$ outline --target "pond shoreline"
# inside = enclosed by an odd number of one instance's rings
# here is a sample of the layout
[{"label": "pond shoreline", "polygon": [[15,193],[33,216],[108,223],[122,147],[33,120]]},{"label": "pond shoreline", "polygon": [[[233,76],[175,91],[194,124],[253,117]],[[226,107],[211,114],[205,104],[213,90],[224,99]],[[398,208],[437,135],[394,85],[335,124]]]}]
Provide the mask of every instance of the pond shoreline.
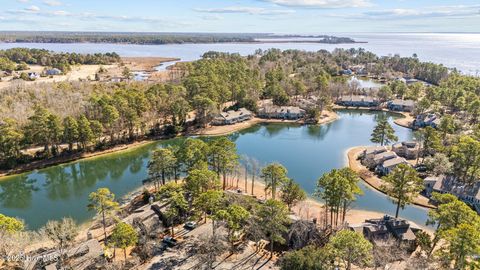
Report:
[{"label": "pond shoreline", "polygon": [[[146,138],[127,144],[121,144],[105,150],[88,152],[81,152],[65,156],[36,161],[26,164],[21,165],[14,169],[8,170],[0,170],[0,181],[5,180],[11,177],[25,173],[31,172],[37,170],[78,161],[107,155],[126,151],[130,151],[142,146],[165,140],[171,138],[156,137],[158,138]],[[300,125],[307,124],[303,121],[299,121],[275,119],[264,119],[255,117],[250,120],[232,125],[224,126],[211,126],[182,134],[176,137],[203,136],[223,136],[246,129],[258,124],[269,123],[283,123],[298,124]],[[317,125],[329,123],[338,119],[338,115],[332,111],[328,111],[323,114],[324,118],[320,119]]]},{"label": "pond shoreline", "polygon": [[413,129],[412,124],[414,119],[409,113],[405,112],[394,111],[383,108],[384,109],[373,109],[369,107],[350,107],[346,106],[334,105],[334,110],[342,109],[349,110],[375,111],[380,112],[380,111],[387,112],[393,114],[395,114],[401,116],[401,118],[395,119],[394,122],[396,125],[410,129]]}]

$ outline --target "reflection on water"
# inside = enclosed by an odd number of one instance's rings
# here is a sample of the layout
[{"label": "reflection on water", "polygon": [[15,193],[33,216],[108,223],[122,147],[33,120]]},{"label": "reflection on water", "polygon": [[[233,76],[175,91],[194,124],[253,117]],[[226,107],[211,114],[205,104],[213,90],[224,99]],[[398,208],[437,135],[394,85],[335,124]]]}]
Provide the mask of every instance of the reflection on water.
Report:
[{"label": "reflection on water", "polygon": [[31,206],[32,194],[34,191],[38,191],[39,188],[35,186],[36,179],[30,179],[25,175],[19,176],[18,181],[8,181],[0,182],[0,189],[1,187],[0,196],[0,200],[2,204],[2,207],[16,209],[25,209]]},{"label": "reflection on water", "polygon": [[[147,176],[147,166],[151,151],[157,147],[178,144],[182,138],[154,143],[128,151],[94,158],[48,168],[17,176],[10,177],[0,182],[0,213],[12,216],[17,216],[24,219],[32,229],[38,228],[51,219],[58,219],[65,216],[70,216],[81,222],[89,220],[95,214],[87,211],[88,194],[101,187],[108,187],[119,198],[140,187]],[[370,133],[375,124],[375,119],[381,113],[364,111],[339,111],[340,120],[324,125],[313,125],[303,126],[288,124],[275,124],[257,125],[248,129],[229,135],[229,138],[236,142],[240,154],[253,157],[263,164],[275,161],[280,162],[286,166],[290,176],[298,181],[309,194],[314,191],[316,179],[326,171],[345,166],[345,151],[350,147],[369,144]],[[393,213],[394,205],[385,196],[362,185],[365,194],[355,203],[354,208]],[[408,207],[401,215],[422,225],[426,219],[426,211],[416,207]],[[393,125],[397,135],[402,140],[412,139],[412,134],[410,130]]]}]

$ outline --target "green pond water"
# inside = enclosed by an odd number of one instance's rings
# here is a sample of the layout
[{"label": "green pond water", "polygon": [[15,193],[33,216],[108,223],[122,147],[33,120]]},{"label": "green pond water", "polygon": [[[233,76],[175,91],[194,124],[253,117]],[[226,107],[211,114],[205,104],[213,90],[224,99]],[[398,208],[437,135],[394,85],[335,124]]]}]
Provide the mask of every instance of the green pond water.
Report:
[{"label": "green pond water", "polygon": [[[146,167],[152,150],[165,145],[178,143],[180,139],[172,139],[143,146],[132,150],[79,161],[6,178],[0,180],[0,213],[21,218],[25,220],[31,230],[42,226],[49,220],[64,217],[72,217],[80,223],[88,221],[95,215],[86,208],[89,193],[101,187],[107,187],[120,198],[140,188],[147,175]],[[229,136],[237,144],[238,152],[256,158],[262,164],[276,161],[285,165],[289,172],[289,176],[295,179],[309,194],[314,191],[316,179],[324,173],[334,168],[340,168],[346,165],[346,150],[351,147],[371,144],[369,140],[378,112],[339,110],[340,119],[329,124],[304,126],[281,124],[258,125]],[[388,197],[366,186],[362,181],[361,186],[365,194],[354,203],[354,208],[394,214],[395,206]],[[407,206],[400,215],[421,225],[426,224],[427,210],[414,206]],[[400,141],[412,139],[413,133],[408,129],[392,124]],[[397,116],[389,114],[391,122]]]}]

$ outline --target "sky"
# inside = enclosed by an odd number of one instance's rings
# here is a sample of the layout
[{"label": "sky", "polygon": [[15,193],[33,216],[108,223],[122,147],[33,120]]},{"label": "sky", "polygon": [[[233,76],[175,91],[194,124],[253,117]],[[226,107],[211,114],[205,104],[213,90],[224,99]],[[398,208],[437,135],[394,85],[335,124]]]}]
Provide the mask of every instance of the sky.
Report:
[{"label": "sky", "polygon": [[121,32],[222,32],[310,34],[365,32],[371,33],[378,32],[480,32],[480,0],[231,0],[49,0],[0,0],[0,30],[51,31],[98,31]]}]

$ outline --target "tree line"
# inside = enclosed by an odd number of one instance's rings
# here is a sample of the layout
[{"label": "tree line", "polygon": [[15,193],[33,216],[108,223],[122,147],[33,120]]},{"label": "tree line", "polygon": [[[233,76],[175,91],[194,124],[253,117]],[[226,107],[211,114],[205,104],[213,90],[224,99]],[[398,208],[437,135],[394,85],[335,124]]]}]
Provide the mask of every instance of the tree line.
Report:
[{"label": "tree line", "polygon": [[[143,83],[120,83],[116,84],[102,83],[91,84],[71,83],[60,83],[52,85],[41,85],[33,89],[10,89],[2,92],[0,102],[3,108],[2,127],[8,131],[0,135],[9,134],[14,143],[5,145],[0,159],[5,163],[6,159],[23,159],[17,150],[36,145],[47,144],[42,139],[30,137],[24,128],[40,117],[34,117],[38,107],[49,108],[49,113],[57,116],[62,124],[67,117],[72,117],[78,120],[85,116],[91,124],[93,139],[87,128],[82,148],[101,148],[121,142],[127,142],[146,135],[171,134],[180,132],[192,125],[203,127],[221,110],[241,107],[245,107],[253,111],[257,110],[257,101],[271,97],[276,105],[288,105],[302,96],[314,95],[318,97],[318,110],[322,110],[342,94],[361,93],[359,87],[348,83],[346,77],[338,75],[340,70],[348,65],[377,63],[403,62],[395,57],[383,58],[361,49],[308,52],[293,50],[282,51],[277,49],[259,50],[253,55],[246,57],[235,54],[207,52],[200,61],[178,64],[178,70],[182,75],[179,81],[159,84]],[[452,133],[477,126],[476,120],[480,106],[477,94],[480,84],[476,78],[450,73],[447,78],[442,79],[439,86],[426,87],[421,84],[407,85],[401,82],[393,82],[379,90],[376,94],[383,100],[394,98],[411,98],[418,101],[414,114],[420,114],[429,111],[438,112],[442,117],[442,129]],[[76,136],[76,132],[52,140],[70,144]],[[194,122],[188,122],[188,112],[196,111]],[[27,108],[24,113],[11,113],[18,106]],[[383,73],[393,69],[393,63],[383,69]],[[232,102],[233,106],[225,109],[226,102]],[[67,122],[74,126],[72,119],[68,118]],[[308,113],[318,115],[318,111]],[[46,153],[47,157],[56,153]],[[16,163],[9,161],[11,167]],[[48,97],[55,96],[55,101]],[[22,53],[24,49],[16,49]]]},{"label": "tree line", "polygon": [[57,68],[66,73],[71,70],[71,65],[105,65],[120,62],[120,57],[116,52],[108,53],[83,54],[73,53],[57,53],[43,49],[13,48],[12,49],[0,50],[0,70],[6,71],[23,70],[26,64],[43,66]]}]

